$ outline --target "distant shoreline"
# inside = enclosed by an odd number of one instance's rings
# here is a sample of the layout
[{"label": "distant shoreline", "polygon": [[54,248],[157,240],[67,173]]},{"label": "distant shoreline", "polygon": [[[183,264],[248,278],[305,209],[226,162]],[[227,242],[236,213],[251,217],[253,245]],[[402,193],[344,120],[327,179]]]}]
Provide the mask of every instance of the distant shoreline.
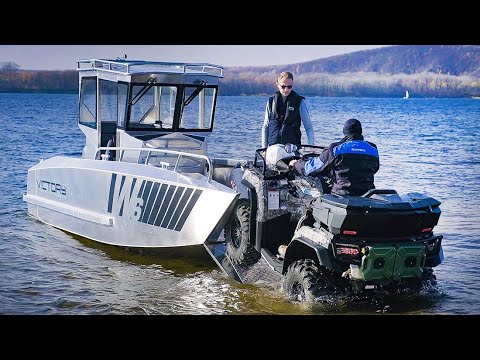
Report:
[{"label": "distant shoreline", "polygon": [[[42,90],[40,91],[0,91],[0,94],[67,94],[76,95],[79,93],[76,91],[68,91],[46,90]],[[306,97],[325,98],[375,98],[396,99],[394,98],[405,100],[403,96],[402,97],[396,96],[360,96],[344,95],[328,96],[313,94],[301,94]],[[407,100],[424,99],[471,99],[480,100],[480,96],[474,96],[469,95],[465,96],[460,96],[438,97],[425,97],[421,96],[411,97]],[[228,94],[219,94],[219,96],[224,96],[229,97],[234,96],[249,97],[268,97],[272,94],[234,94],[236,95]]]}]

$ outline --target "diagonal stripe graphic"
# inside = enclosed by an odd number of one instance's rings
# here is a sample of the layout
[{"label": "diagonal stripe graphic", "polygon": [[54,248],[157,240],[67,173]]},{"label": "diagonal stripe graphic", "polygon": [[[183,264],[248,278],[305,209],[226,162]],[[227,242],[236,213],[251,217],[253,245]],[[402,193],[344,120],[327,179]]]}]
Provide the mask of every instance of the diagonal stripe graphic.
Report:
[{"label": "diagonal stripe graphic", "polygon": [[194,193],[188,202],[186,207],[179,220],[174,229],[176,231],[181,231],[185,222],[187,219],[201,194],[202,194],[203,190],[197,189],[196,189]]}]

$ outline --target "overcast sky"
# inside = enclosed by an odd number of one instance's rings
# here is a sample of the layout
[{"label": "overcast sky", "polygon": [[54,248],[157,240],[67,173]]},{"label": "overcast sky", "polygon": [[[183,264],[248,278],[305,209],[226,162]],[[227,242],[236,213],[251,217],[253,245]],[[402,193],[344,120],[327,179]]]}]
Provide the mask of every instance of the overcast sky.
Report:
[{"label": "overcast sky", "polygon": [[61,70],[76,69],[76,60],[95,58],[114,59],[127,54],[128,59],[138,60],[192,62],[210,63],[225,66],[247,66],[280,65],[302,62],[362,50],[381,47],[386,45],[0,45],[0,63],[12,61],[19,65],[22,70]]}]

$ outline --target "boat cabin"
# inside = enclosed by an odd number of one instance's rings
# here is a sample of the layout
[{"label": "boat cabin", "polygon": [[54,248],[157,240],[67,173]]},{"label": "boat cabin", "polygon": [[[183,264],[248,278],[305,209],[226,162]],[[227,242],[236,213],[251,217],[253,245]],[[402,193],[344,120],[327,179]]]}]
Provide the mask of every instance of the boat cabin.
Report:
[{"label": "boat cabin", "polygon": [[[82,158],[142,162],[146,161],[145,156],[149,157],[148,162],[154,162],[156,157],[150,152],[139,151],[140,148],[159,148],[205,155],[205,138],[213,129],[215,110],[219,79],[223,77],[223,67],[211,64],[181,63],[138,61],[123,59],[91,59],[77,61],[77,70],[79,74],[79,114],[78,125],[87,138],[82,154]],[[164,152],[164,159],[157,158],[157,166],[171,166]],[[114,148],[110,151],[104,148]]]}]

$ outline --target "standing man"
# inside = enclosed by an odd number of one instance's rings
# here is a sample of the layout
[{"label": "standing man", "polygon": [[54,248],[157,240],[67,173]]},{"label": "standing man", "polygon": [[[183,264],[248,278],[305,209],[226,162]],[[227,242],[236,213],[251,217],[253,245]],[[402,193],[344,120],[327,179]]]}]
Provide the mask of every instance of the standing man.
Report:
[{"label": "standing man", "polygon": [[309,145],[314,145],[315,141],[313,128],[305,101],[305,98],[292,90],[293,86],[293,74],[289,72],[283,72],[278,75],[276,83],[277,89],[276,93],[267,101],[264,122],[262,128],[262,149],[271,145],[278,144],[285,144],[290,143],[299,146],[301,143],[301,134],[300,127],[302,122],[307,135]]}]

